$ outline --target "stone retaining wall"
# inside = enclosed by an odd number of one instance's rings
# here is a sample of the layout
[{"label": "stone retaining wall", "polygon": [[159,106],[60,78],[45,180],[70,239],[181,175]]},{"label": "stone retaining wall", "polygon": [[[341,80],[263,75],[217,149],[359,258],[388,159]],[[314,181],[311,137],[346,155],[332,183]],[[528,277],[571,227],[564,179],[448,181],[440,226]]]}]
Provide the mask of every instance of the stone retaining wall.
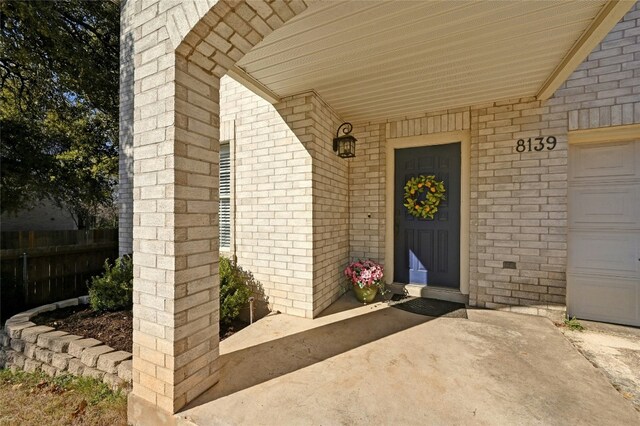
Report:
[{"label": "stone retaining wall", "polygon": [[30,372],[40,370],[51,376],[57,376],[68,373],[78,376],[92,377],[101,380],[114,389],[130,390],[132,379],[132,354],[125,351],[117,351],[95,339],[70,334],[47,326],[37,325],[29,320],[38,314],[81,304],[88,304],[88,295],[30,309],[16,315],[7,320],[4,329],[0,329],[0,368],[8,368]]}]

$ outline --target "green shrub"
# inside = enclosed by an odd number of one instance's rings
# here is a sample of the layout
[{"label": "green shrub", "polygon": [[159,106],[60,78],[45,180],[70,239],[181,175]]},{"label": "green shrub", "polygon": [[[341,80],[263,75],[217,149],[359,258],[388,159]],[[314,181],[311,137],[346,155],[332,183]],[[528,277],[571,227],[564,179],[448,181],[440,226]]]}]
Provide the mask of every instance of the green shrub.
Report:
[{"label": "green shrub", "polygon": [[219,265],[220,281],[220,322],[224,324],[230,324],[233,319],[237,318],[242,308],[247,302],[251,294],[251,290],[248,284],[249,281],[247,275],[236,263],[225,257],[221,256]]},{"label": "green shrub", "polygon": [[104,265],[105,271],[103,275],[99,277],[93,277],[89,290],[90,303],[93,310],[100,311],[114,311],[132,308],[133,282],[133,266],[131,256],[125,256],[116,259],[114,267],[110,265],[107,258]]}]

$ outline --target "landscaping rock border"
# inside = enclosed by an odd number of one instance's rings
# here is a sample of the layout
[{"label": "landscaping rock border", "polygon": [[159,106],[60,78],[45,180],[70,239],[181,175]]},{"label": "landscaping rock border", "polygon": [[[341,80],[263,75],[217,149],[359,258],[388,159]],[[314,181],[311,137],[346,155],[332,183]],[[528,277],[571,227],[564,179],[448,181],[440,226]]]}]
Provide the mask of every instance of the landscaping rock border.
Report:
[{"label": "landscaping rock border", "polygon": [[119,389],[130,392],[132,379],[132,354],[124,351],[117,351],[97,340],[75,335],[46,326],[38,326],[29,320],[38,314],[66,307],[88,304],[89,300],[87,295],[33,308],[15,315],[6,321],[4,328],[0,328],[0,368],[7,368],[32,372],[40,370],[51,376],[70,374],[100,379],[114,390]]}]

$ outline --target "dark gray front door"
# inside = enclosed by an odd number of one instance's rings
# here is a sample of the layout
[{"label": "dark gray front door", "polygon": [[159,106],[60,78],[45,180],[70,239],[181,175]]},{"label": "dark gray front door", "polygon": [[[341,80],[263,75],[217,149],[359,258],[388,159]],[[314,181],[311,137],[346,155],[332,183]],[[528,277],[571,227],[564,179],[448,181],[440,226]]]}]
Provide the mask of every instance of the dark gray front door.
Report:
[{"label": "dark gray front door", "polygon": [[[412,283],[459,289],[460,285],[460,213],[461,191],[461,143],[395,150],[395,160],[394,231],[395,235],[394,250],[394,282]],[[437,180],[444,180],[446,200],[442,201],[433,221],[412,217],[404,206],[404,185],[410,178],[419,175],[435,175]]]}]

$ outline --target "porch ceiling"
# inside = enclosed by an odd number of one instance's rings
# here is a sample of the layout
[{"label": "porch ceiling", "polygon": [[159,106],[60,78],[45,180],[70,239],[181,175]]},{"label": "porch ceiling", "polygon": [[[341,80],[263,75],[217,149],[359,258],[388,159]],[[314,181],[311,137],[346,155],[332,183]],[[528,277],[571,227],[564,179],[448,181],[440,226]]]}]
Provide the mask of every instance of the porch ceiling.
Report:
[{"label": "porch ceiling", "polygon": [[313,89],[345,119],[355,121],[375,120],[517,97],[538,95],[543,88],[582,41],[591,33],[603,14],[608,1],[553,1],[504,2],[402,1],[344,1],[318,2],[264,39],[237,64],[239,74],[245,73],[279,98]]}]

